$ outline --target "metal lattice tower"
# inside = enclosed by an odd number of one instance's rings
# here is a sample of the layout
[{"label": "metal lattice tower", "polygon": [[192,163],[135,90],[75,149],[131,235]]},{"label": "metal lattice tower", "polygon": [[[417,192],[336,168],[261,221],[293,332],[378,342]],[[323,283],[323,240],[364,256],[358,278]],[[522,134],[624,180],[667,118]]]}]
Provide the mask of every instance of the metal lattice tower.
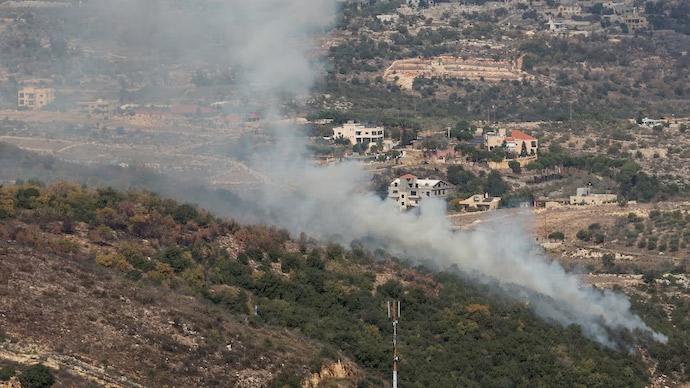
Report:
[{"label": "metal lattice tower", "polygon": [[397,388],[398,378],[398,361],[399,361],[397,345],[397,334],[398,322],[400,317],[400,313],[401,309],[399,300],[395,300],[391,301],[387,301],[387,309],[388,317],[391,321],[393,326],[393,360],[392,383],[392,388]]}]

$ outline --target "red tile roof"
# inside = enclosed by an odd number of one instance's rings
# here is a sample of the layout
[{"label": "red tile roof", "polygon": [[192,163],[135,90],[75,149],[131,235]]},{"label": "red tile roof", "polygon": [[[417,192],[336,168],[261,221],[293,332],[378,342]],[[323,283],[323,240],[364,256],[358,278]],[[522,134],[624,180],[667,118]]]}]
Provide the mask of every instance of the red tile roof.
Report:
[{"label": "red tile roof", "polygon": [[412,179],[416,179],[416,176],[415,176],[411,174],[406,174],[402,176],[401,175],[400,179],[410,180]]},{"label": "red tile roof", "polygon": [[510,137],[514,139],[528,141],[537,140],[537,139],[519,130],[513,130],[511,131],[511,135]]}]

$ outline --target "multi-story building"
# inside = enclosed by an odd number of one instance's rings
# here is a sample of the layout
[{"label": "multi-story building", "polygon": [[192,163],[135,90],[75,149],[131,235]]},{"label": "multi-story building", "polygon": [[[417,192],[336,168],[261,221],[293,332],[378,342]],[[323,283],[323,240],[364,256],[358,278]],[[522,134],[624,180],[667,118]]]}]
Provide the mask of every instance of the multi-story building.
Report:
[{"label": "multi-story building", "polygon": [[353,121],[349,121],[341,126],[333,128],[333,138],[341,138],[348,139],[352,144],[363,143],[367,143],[374,144],[380,141],[383,142],[384,138],[384,127],[367,127]]},{"label": "multi-story building", "polygon": [[636,12],[632,14],[626,15],[623,18],[623,22],[628,28],[629,32],[635,32],[644,30],[648,29],[649,25],[648,21],[647,21],[646,17]]},{"label": "multi-story building", "polygon": [[30,86],[26,86],[18,89],[18,99],[17,104],[19,109],[39,110],[51,103],[54,99],[54,89],[50,88],[43,88]]},{"label": "multi-story building", "polygon": [[419,179],[415,176],[411,174],[406,174],[394,180],[389,186],[388,193],[388,197],[396,202],[401,210],[419,206],[421,201],[426,198],[444,198],[454,189],[452,185],[442,180],[432,179]]}]

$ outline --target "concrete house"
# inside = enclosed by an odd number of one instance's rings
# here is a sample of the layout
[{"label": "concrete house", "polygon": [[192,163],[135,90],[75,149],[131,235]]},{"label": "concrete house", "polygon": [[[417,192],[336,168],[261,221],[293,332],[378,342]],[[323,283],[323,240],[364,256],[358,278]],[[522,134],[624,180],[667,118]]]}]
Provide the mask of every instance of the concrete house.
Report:
[{"label": "concrete house", "polygon": [[474,209],[482,211],[495,210],[497,209],[501,201],[501,197],[492,197],[485,193],[484,195],[478,194],[471,196],[467,199],[458,201],[456,204],[466,210],[470,209]]},{"label": "concrete house", "polygon": [[509,135],[505,129],[500,129],[495,132],[489,132],[484,135],[484,144],[487,150],[493,150],[498,147],[504,147],[506,151],[518,157],[536,156],[538,152],[538,140],[522,131],[518,130],[512,130]]},{"label": "concrete house", "polygon": [[446,198],[453,188],[452,185],[442,180],[430,179],[419,179],[415,176],[411,174],[407,174],[396,179],[389,185],[388,192],[388,197],[396,202],[401,210],[419,206],[421,201],[425,198]]},{"label": "concrete house", "polygon": [[19,109],[39,110],[54,101],[55,97],[53,88],[45,88],[30,86],[26,86],[18,89],[18,96],[17,105]]},{"label": "concrete house", "polygon": [[591,192],[591,187],[585,187],[577,188],[576,195],[570,197],[569,205],[600,205],[617,202],[617,194],[595,194]]},{"label": "concrete house", "polygon": [[334,139],[341,138],[348,139],[352,144],[365,143],[375,144],[380,141],[383,142],[385,132],[383,127],[367,127],[353,121],[348,121],[348,122],[338,127],[333,127],[333,135]]}]

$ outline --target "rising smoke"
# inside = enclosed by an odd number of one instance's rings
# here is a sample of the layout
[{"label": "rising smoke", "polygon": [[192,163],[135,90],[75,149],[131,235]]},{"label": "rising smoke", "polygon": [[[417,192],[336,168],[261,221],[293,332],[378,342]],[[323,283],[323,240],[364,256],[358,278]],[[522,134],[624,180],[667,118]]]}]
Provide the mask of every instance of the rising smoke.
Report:
[{"label": "rising smoke", "polygon": [[[607,346],[616,347],[615,332],[622,330],[639,331],[659,341],[667,340],[663,335],[655,332],[630,310],[630,303],[624,295],[607,291],[601,292],[582,283],[577,276],[567,273],[557,262],[548,260],[533,242],[528,232],[531,220],[527,214],[512,213],[496,218],[472,231],[454,232],[444,212],[444,203],[432,201],[425,202],[420,214],[404,213],[367,190],[371,177],[357,163],[342,163],[326,167],[315,166],[307,154],[304,140],[292,126],[275,124],[272,129],[275,146],[251,158],[250,166],[267,179],[257,193],[243,200],[252,206],[243,209],[231,209],[240,220],[279,225],[296,234],[303,232],[317,238],[348,244],[354,240],[370,242],[372,247],[383,247],[393,254],[415,261],[431,261],[443,269],[456,266],[466,275],[480,282],[491,282],[528,303],[537,315],[565,326],[578,323],[587,336]],[[124,0],[109,2],[101,0],[92,3],[102,5],[103,13],[122,17],[111,27],[124,35],[122,44],[142,44],[142,50],[165,47],[178,58],[212,58],[226,61],[244,69],[236,91],[244,98],[260,98],[272,109],[269,118],[280,119],[281,102],[286,96],[306,96],[318,72],[309,48],[317,44],[317,33],[333,22],[336,11],[335,0],[273,0],[189,1],[196,7],[188,12],[175,11],[171,4],[179,6],[180,2],[155,0]],[[148,14],[145,31],[136,30],[135,21]],[[134,15],[134,23],[127,15]]]},{"label": "rising smoke", "polygon": [[[305,232],[316,237],[348,244],[353,240],[370,241],[394,254],[413,260],[431,260],[443,269],[457,265],[464,273],[480,281],[493,280],[506,290],[521,290],[520,297],[528,301],[533,310],[543,318],[565,325],[579,324],[585,335],[607,346],[617,346],[610,333],[622,329],[645,332],[658,341],[666,341],[665,336],[655,332],[630,310],[630,303],[624,295],[607,291],[601,292],[582,283],[577,276],[568,273],[557,262],[547,260],[535,245],[527,232],[530,217],[516,214],[506,215],[469,232],[454,232],[446,216],[443,202],[426,201],[420,215],[399,212],[396,207],[366,190],[370,177],[357,163],[343,163],[327,167],[316,167],[304,154],[305,145],[292,128],[280,127],[276,134],[276,147],[254,158],[252,166],[266,176],[272,184],[265,185],[258,196],[253,197],[265,216],[261,221],[279,225],[295,233]],[[314,73],[298,39],[305,39],[305,33],[318,29],[324,20],[332,20],[333,8],[324,0],[264,0],[261,6],[246,4],[241,8],[259,22],[246,27],[249,51],[240,51],[247,66],[256,64],[251,73],[252,84],[256,85],[269,78],[282,89],[289,85],[297,88],[306,86]],[[275,52],[280,52],[280,61],[273,60]],[[292,89],[295,94],[304,94],[304,90]],[[297,78],[300,83],[290,83]]]}]

